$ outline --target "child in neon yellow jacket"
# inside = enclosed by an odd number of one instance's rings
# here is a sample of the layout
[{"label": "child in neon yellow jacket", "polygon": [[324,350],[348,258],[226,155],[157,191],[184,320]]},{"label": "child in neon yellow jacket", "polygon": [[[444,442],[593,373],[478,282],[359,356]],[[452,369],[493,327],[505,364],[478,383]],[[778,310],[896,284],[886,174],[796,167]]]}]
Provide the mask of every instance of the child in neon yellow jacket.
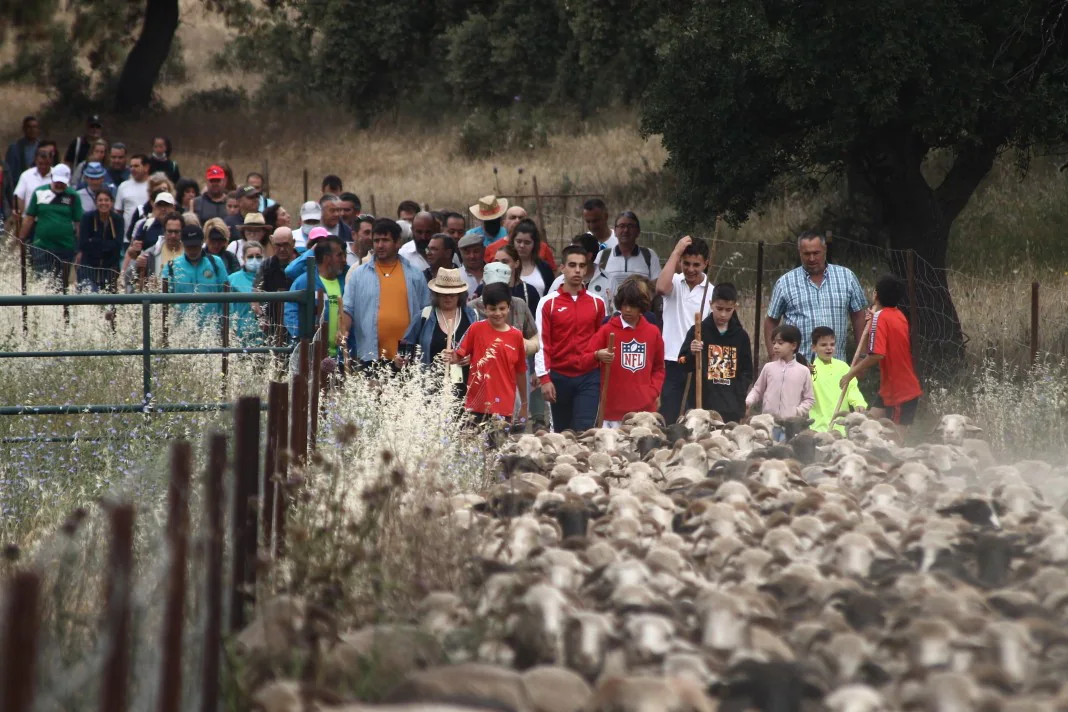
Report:
[{"label": "child in neon yellow jacket", "polygon": [[[839,380],[851,370],[849,364],[834,358],[836,343],[834,331],[830,327],[821,326],[814,329],[812,333],[812,343],[816,358],[813,363],[813,386],[815,398],[815,403],[808,416],[815,421],[810,428],[815,431],[824,432],[830,430],[830,422],[834,415],[834,410],[841,395]],[[843,405],[843,410],[849,407],[861,413],[868,407],[855,379],[850,382]],[[838,425],[834,427],[840,433],[845,434],[844,426]]]}]

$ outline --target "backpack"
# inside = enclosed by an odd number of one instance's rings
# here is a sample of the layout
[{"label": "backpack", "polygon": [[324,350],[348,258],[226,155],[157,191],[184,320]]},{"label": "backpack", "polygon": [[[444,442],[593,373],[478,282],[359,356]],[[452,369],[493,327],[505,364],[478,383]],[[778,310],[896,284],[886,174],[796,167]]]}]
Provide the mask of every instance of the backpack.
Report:
[{"label": "backpack", "polygon": [[[604,272],[608,262],[612,255],[613,249],[605,249],[601,251],[598,262],[599,267],[602,272]],[[639,250],[646,264],[647,270],[651,270],[651,253],[649,249],[643,246],[639,246]]]}]

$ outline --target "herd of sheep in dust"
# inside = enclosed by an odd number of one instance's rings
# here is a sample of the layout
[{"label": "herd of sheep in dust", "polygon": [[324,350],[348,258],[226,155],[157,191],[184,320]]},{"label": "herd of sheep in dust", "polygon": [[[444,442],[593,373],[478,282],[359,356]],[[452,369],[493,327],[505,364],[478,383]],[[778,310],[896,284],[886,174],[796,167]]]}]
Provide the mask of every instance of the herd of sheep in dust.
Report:
[{"label": "herd of sheep in dust", "polygon": [[[502,449],[500,483],[482,495],[442,496],[436,513],[479,542],[471,554],[482,573],[476,597],[440,590],[425,596],[415,621],[335,633],[318,652],[321,667],[353,668],[370,658],[400,674],[380,705],[356,703],[297,680],[275,679],[254,689],[254,707],[269,712],[388,710],[392,712],[499,710],[518,712],[785,712],[789,711],[878,712],[891,710],[1025,712],[1068,709],[1068,520],[1057,503],[1046,500],[1033,482],[1068,476],[1068,471],[1037,460],[998,465],[966,416],[944,415],[931,444],[905,447],[892,423],[854,412],[842,419],[848,435],[811,432],[803,419],[779,421],[789,440],[775,445],[771,416],[754,416],[746,424],[721,423],[714,411],[694,410],[669,427],[655,413],[630,414],[621,429],[514,436]],[[265,603],[237,643],[244,655],[307,644],[301,630],[312,618],[299,598],[280,597]],[[465,655],[456,644],[466,628],[492,620],[500,625]]]}]

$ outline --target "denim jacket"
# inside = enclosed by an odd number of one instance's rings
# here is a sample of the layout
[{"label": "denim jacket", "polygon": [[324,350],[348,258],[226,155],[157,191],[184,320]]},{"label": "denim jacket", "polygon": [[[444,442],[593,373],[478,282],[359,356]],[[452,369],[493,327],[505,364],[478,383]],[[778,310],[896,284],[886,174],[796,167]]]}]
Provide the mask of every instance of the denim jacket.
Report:
[{"label": "denim jacket", "polygon": [[[421,315],[418,319],[412,321],[407,332],[402,340],[402,343],[413,344],[421,350],[419,356],[421,363],[427,366],[431,364],[430,348],[434,333],[438,323],[437,318],[437,310],[427,306],[429,313],[425,319]],[[462,310],[463,315],[467,318],[469,326],[479,320],[475,310],[465,305]],[[465,332],[458,329],[454,336],[454,348],[458,346],[463,337]]]},{"label": "denim jacket", "polygon": [[[351,356],[361,362],[379,360],[378,343],[379,278],[376,273],[375,259],[349,270],[343,297],[344,310],[352,320],[352,327],[349,334],[349,350]],[[426,280],[423,274],[402,257],[398,257],[402,267],[407,290],[409,322],[413,323],[420,319],[422,309],[430,304],[430,295]]]}]

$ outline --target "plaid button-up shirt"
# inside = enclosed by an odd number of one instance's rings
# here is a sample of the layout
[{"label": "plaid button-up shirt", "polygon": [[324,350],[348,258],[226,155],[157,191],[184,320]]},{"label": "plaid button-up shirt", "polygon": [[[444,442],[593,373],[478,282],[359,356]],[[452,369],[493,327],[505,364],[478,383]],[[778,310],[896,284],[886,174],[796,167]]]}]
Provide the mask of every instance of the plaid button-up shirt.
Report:
[{"label": "plaid button-up shirt", "polygon": [[812,331],[818,326],[827,326],[834,330],[836,337],[836,357],[848,363],[851,359],[846,354],[846,345],[851,313],[865,309],[868,305],[867,299],[854,273],[847,268],[836,265],[827,265],[822,283],[818,286],[813,283],[803,267],[798,267],[785,274],[776,282],[768,308],[767,316],[798,327],[802,335],[803,342],[799,351],[806,353],[811,352],[810,339]]}]

